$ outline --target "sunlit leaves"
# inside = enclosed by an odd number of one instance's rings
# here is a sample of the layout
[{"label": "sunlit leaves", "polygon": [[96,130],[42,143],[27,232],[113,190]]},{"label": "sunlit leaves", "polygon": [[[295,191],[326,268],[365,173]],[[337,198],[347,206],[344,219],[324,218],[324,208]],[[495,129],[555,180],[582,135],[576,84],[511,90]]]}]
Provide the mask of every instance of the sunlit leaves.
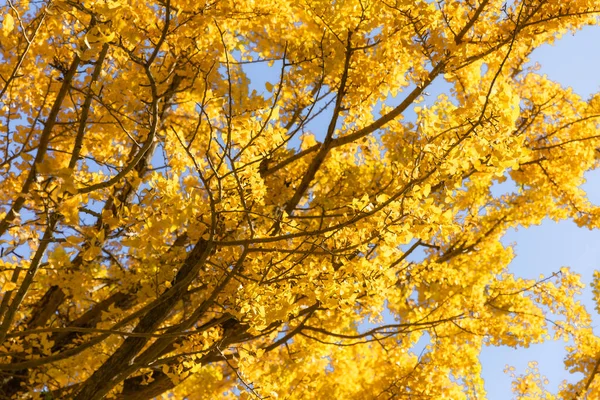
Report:
[{"label": "sunlit leaves", "polygon": [[[557,2],[367,1],[207,1],[170,0],[152,3],[112,1],[32,3],[14,0],[2,7],[0,128],[2,297],[0,304],[1,370],[9,376],[0,385],[1,395],[19,398],[44,391],[58,398],[97,399],[107,396],[149,398],[158,396],[197,399],[264,397],[375,398],[379,397],[484,398],[485,394],[478,357],[483,345],[525,347],[551,339],[573,340],[566,368],[586,375],[582,382],[563,388],[562,394],[596,390],[598,344],[585,308],[573,298],[583,289],[578,276],[567,268],[532,281],[506,272],[514,252],[499,241],[507,229],[535,224],[546,218],[574,218],[581,227],[598,228],[600,212],[581,190],[584,173],[598,167],[597,96],[587,101],[533,70],[522,70],[532,49],[593,21],[594,5],[584,1],[570,2],[568,10]],[[518,396],[549,396],[534,365],[523,375],[513,376]],[[427,93],[438,82],[452,89],[434,98]],[[501,182],[515,188],[497,196],[494,186]]]}]

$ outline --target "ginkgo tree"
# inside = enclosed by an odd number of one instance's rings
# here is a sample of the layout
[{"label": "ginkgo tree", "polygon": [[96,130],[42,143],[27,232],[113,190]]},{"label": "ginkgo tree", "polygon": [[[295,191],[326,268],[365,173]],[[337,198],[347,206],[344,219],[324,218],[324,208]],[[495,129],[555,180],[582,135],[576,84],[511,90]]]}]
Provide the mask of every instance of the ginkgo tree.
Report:
[{"label": "ginkgo tree", "polygon": [[[535,48],[598,21],[600,6],[596,0],[341,0],[203,0],[40,0],[6,0],[0,4],[0,252],[0,397],[8,399],[151,399],[280,398],[367,399],[382,398],[485,399],[479,354],[485,346],[523,347],[561,337],[569,342],[565,370],[580,373],[578,383],[564,384],[558,393],[548,393],[534,363],[527,371],[512,372],[517,398],[600,398],[600,339],[593,334],[589,312],[574,298],[585,287],[568,267],[531,281],[508,272],[513,250],[499,241],[507,229],[541,223],[544,218],[575,220],[581,227],[600,228],[600,211],[581,188],[585,173],[598,167],[600,95],[586,100],[528,67],[528,57]],[[435,99],[425,97],[427,89],[442,82],[452,89]],[[507,179],[516,189],[500,197],[490,188]],[[592,291],[599,294],[600,274]]]}]

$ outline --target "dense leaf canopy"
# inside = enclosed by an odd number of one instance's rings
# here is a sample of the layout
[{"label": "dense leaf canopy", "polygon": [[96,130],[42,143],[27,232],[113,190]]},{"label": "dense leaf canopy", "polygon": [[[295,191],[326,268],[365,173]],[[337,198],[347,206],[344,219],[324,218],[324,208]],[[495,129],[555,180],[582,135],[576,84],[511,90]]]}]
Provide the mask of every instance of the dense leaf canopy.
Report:
[{"label": "dense leaf canopy", "polygon": [[[0,3],[0,285],[0,397],[8,399],[140,399],[162,398],[485,399],[479,355],[484,346],[524,347],[558,337],[570,341],[565,370],[581,373],[579,383],[562,385],[559,393],[548,393],[534,365],[527,371],[515,372],[513,388],[518,398],[600,398],[600,339],[593,335],[589,313],[573,297],[584,288],[577,274],[565,268],[533,281],[507,272],[514,252],[499,240],[508,229],[537,224],[545,218],[575,220],[581,227],[599,228],[600,213],[581,188],[584,173],[598,167],[600,96],[584,99],[528,67],[528,56],[537,47],[597,21],[600,6],[596,0],[339,0],[87,0],[6,0]],[[509,194],[495,195],[492,186],[506,180],[516,188]],[[442,83],[451,89],[437,98],[427,97],[428,88]]]}]

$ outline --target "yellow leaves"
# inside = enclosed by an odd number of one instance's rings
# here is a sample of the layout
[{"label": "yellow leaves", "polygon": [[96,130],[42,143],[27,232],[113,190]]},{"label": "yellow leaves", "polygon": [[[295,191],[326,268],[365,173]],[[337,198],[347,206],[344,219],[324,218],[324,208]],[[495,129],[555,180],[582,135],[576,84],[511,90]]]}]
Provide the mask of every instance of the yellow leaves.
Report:
[{"label": "yellow leaves", "polygon": [[524,374],[516,376],[514,367],[508,367],[505,369],[505,373],[510,373],[510,376],[514,379],[512,385],[513,393],[520,399],[528,399],[533,400],[541,398],[551,400],[558,399],[554,395],[548,392],[545,387],[549,382],[547,378],[541,375],[537,366],[537,362],[532,361],[528,363],[528,366]]},{"label": "yellow leaves", "polygon": [[102,2],[95,2],[93,8],[93,9],[107,18],[110,18],[118,14],[121,9],[125,7],[125,5],[122,1],[114,0],[110,0]]},{"label": "yellow leaves", "polygon": [[369,208],[373,206],[372,205],[368,194],[364,194],[361,198],[357,198],[353,199],[352,203],[352,207],[356,210],[361,211],[369,211]]},{"label": "yellow leaves", "polygon": [[98,54],[101,50],[103,44],[107,44],[114,40],[117,34],[113,31],[109,33],[105,34],[103,29],[96,25],[88,32],[83,36],[81,42],[78,46],[76,53],[81,59],[86,61],[91,60],[98,56]]},{"label": "yellow leaves", "polygon": [[238,349],[239,363],[246,364],[252,364],[256,362],[262,358],[265,353],[265,350],[261,348],[254,348],[252,347],[248,348],[244,346],[240,346]]},{"label": "yellow leaves", "polygon": [[15,21],[13,16],[9,13],[8,12],[4,14],[2,22],[2,32],[4,36],[7,36],[12,33],[13,30],[15,25]]},{"label": "yellow leaves", "polygon": [[600,272],[599,270],[595,270],[593,274],[593,280],[591,285],[595,303],[595,308],[598,313],[600,313]]},{"label": "yellow leaves", "polygon": [[[263,395],[329,398],[376,398],[385,387],[397,398],[417,393],[434,398],[484,398],[477,355],[482,345],[530,346],[552,335],[546,317],[560,327],[557,337],[576,339],[570,362],[574,369],[588,373],[598,346],[584,308],[573,300],[582,284],[569,270],[543,283],[502,274],[514,254],[499,241],[506,229],[544,219],[584,215],[580,223],[595,226],[597,219],[577,186],[583,173],[597,164],[598,140],[593,139],[596,119],[581,121],[599,107],[595,98],[589,104],[540,76],[511,73],[539,40],[528,25],[519,28],[509,55],[507,43],[519,20],[511,7],[487,1],[479,14],[463,2],[398,2],[394,8],[379,2],[196,2],[176,0],[170,3],[97,1],[80,10],[61,3],[47,16],[6,95],[0,117],[10,146],[2,149],[1,197],[4,212],[22,202],[2,237],[2,251],[25,258],[3,266],[3,290],[14,290],[24,279],[10,276],[17,267],[26,268],[36,250],[42,249],[42,265],[7,332],[20,335],[36,327],[79,326],[137,332],[146,352],[156,339],[167,344],[156,371],[140,367],[109,395],[121,396],[142,389],[165,373],[177,387],[158,396],[216,398],[233,389],[237,372]],[[102,384],[110,384],[133,359],[122,359],[114,369],[100,368],[110,355],[125,354],[121,335],[63,332],[43,337],[11,336],[6,354],[25,354],[27,363],[99,338],[94,348],[26,371],[22,386],[37,391],[94,386],[95,370],[107,375]],[[18,34],[13,10],[2,19],[4,76],[8,77],[19,56],[8,43]],[[428,96],[430,81],[443,83],[442,72],[452,87],[439,97]],[[73,81],[66,81],[76,45],[85,50]],[[535,397],[536,378],[522,378],[516,388]],[[501,181],[521,188],[500,198],[492,193]],[[565,22],[539,23],[539,32],[561,31]],[[33,158],[46,151],[31,183],[27,183]],[[59,217],[49,242],[40,241],[52,217]],[[81,196],[76,189],[107,181],[107,186]],[[33,8],[23,15],[27,27],[41,19]],[[423,356],[416,355],[419,336],[430,339]],[[0,362],[4,369],[15,362],[8,356]],[[98,59],[102,47],[108,48],[105,60]],[[62,101],[60,87],[70,88]],[[450,376],[471,378],[454,382]]]},{"label": "yellow leaves", "polygon": [[85,261],[91,261],[95,259],[101,252],[101,248],[98,246],[92,245],[84,251],[82,256]]},{"label": "yellow leaves", "polygon": [[50,259],[55,267],[55,268],[59,268],[63,266],[67,265],[71,262],[70,261],[69,255],[62,246],[58,246],[50,255]]},{"label": "yellow leaves", "polygon": [[76,195],[77,196],[72,196],[66,199],[62,204],[60,208],[60,211],[64,218],[66,224],[77,226],[79,225],[79,206],[81,201],[80,196]]},{"label": "yellow leaves", "polygon": [[303,149],[307,149],[317,144],[317,142],[314,134],[306,134],[302,136],[301,148]]},{"label": "yellow leaves", "polygon": [[17,284],[14,282],[9,281],[5,281],[2,285],[2,292],[6,293],[13,290],[17,288]]}]

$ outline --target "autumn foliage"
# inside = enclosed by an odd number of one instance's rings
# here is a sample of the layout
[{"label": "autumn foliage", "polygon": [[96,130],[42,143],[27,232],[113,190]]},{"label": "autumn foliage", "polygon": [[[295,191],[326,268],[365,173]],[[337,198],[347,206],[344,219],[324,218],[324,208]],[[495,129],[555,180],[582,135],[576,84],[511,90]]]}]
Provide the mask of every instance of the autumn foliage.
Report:
[{"label": "autumn foliage", "polygon": [[[518,398],[600,399],[600,338],[593,335],[589,312],[573,298],[583,287],[577,274],[565,268],[533,281],[507,272],[514,252],[499,240],[508,229],[540,223],[545,218],[575,220],[581,227],[600,228],[600,213],[581,188],[584,173],[598,167],[600,96],[584,99],[530,68],[528,57],[535,48],[597,21],[600,4],[594,0],[442,0],[432,1],[388,0],[132,0],[6,0],[0,4],[2,26],[0,32],[0,397],[4,399],[215,399],[219,398],[412,399],[481,399],[486,397],[478,356],[484,346],[524,347],[559,337],[569,341],[565,370],[581,373],[579,383],[563,385],[558,393],[548,393],[534,363],[528,371],[515,371],[513,388]],[[515,189],[499,196],[491,187],[506,180]],[[440,83],[452,88],[435,99],[426,93]],[[600,298],[600,274],[593,289]]]}]

